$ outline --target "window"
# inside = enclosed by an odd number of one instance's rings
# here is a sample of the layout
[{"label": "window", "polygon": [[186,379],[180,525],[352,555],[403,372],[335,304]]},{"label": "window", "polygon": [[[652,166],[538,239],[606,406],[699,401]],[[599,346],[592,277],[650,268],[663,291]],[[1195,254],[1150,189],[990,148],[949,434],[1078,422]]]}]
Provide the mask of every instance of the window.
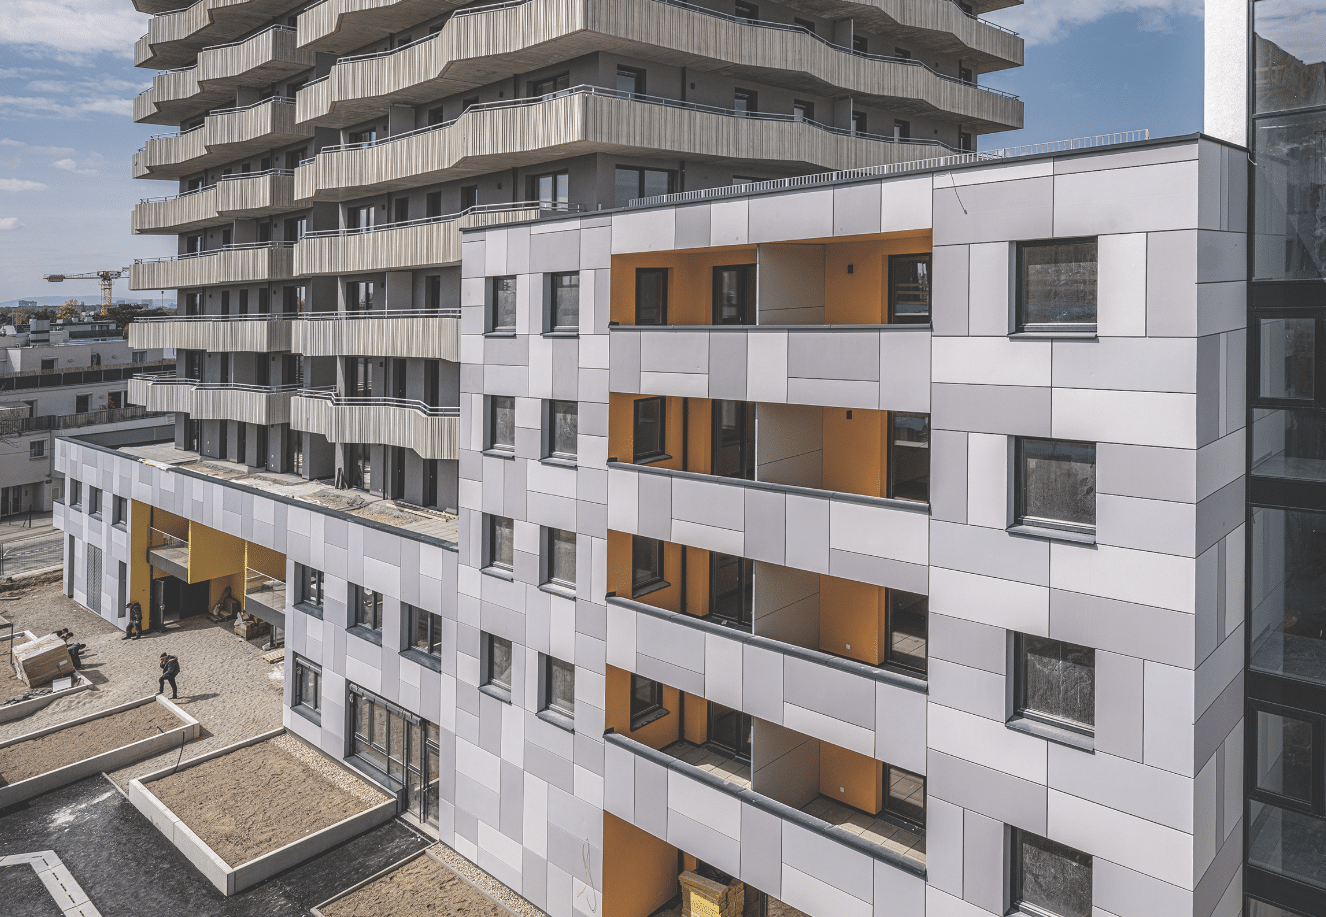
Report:
[{"label": "window", "polygon": [[664,542],[643,536],[632,535],[632,598],[637,597],[670,585],[664,579]]},{"label": "window", "polygon": [[794,17],[793,24],[803,29],[813,35],[818,33],[814,22],[804,19]]},{"label": "window", "polygon": [[428,110],[427,115],[427,126],[436,126],[445,122],[445,110],[441,105]]},{"label": "window", "polygon": [[633,440],[633,463],[646,463],[671,458],[666,453],[666,398],[662,397],[639,398],[634,403]]},{"label": "window", "polygon": [[393,201],[393,222],[398,223],[408,222],[410,218],[410,202],[408,198],[398,198]]},{"label": "window", "polygon": [[230,314],[230,291],[221,291],[220,302],[220,314],[226,316]]},{"label": "window", "polygon": [[1293,800],[1311,805],[1313,793],[1313,771],[1314,723],[1307,719],[1259,709],[1256,714],[1256,742],[1254,788],[1261,793]]},{"label": "window", "polygon": [[1309,313],[1258,316],[1254,325],[1255,345],[1258,355],[1258,384],[1256,396],[1259,401],[1302,403],[1313,403],[1317,398],[1315,375],[1320,337],[1317,332],[1317,317]]},{"label": "window", "polygon": [[710,473],[716,476],[755,480],[755,437],[756,405],[750,402],[726,400],[713,400],[711,404],[712,413],[711,448],[712,460]]},{"label": "window", "polygon": [[631,695],[630,702],[631,730],[637,730],[669,713],[663,708],[663,684],[633,673],[631,677]]},{"label": "window", "polygon": [[297,565],[297,594],[296,601],[319,608],[323,606],[324,594],[324,572],[304,565]]},{"label": "window", "polygon": [[712,324],[717,325],[755,325],[755,265],[736,265],[715,267],[713,271],[712,306]]},{"label": "window", "polygon": [[751,757],[753,718],[749,715],[710,701],[708,705],[708,745],[726,755],[748,761]]},{"label": "window", "polygon": [[565,171],[540,175],[530,176],[528,180],[529,190],[529,199],[545,205],[551,205],[552,209],[566,209],[557,205],[564,204],[569,201],[569,173]]},{"label": "window", "polygon": [[741,0],[737,0],[735,7],[735,14],[737,18],[746,20],[750,22],[756,22],[759,18],[759,7],[755,4]]},{"label": "window", "polygon": [[98,488],[93,487],[89,488],[88,511],[89,515],[101,515],[102,490]]},{"label": "window", "polygon": [[758,92],[739,88],[734,91],[734,100],[733,109],[738,117],[744,117],[758,112]]},{"label": "window", "polygon": [[672,193],[674,182],[674,172],[665,170],[618,166],[615,171],[615,202],[618,207],[626,206],[633,199],[657,196]]},{"label": "window", "polygon": [[1255,731],[1248,758],[1250,793],[1248,849],[1248,862],[1270,872],[1326,889],[1326,861],[1311,852],[1320,851],[1326,838],[1326,793],[1322,793],[1326,777],[1326,760],[1321,751],[1326,716],[1254,701],[1248,717],[1249,727]]},{"label": "window", "polygon": [[285,467],[287,472],[296,475],[302,475],[304,471],[302,431],[287,429],[286,434],[286,446]]},{"label": "window", "polygon": [[1326,607],[1320,585],[1321,571],[1326,568],[1326,513],[1254,507],[1252,511],[1251,552],[1251,629],[1249,666],[1252,670],[1326,686]]},{"label": "window", "polygon": [[908,49],[899,46],[895,46],[894,53],[893,51],[894,57],[902,59],[911,59],[911,54]]},{"label": "window", "polygon": [[349,312],[368,311],[373,308],[374,290],[374,282],[351,282],[346,284],[345,310]]},{"label": "window", "polygon": [[102,366],[102,357],[100,353],[92,353],[90,359],[90,366]]},{"label": "window", "polygon": [[867,133],[867,120],[866,113],[861,111],[853,111],[851,115],[853,133],[863,135]]},{"label": "window", "polygon": [[517,285],[515,276],[503,276],[490,279],[490,297],[491,301],[490,324],[490,332],[514,333],[516,328],[516,297]]},{"label": "window", "polygon": [[351,590],[351,625],[373,631],[380,631],[382,626],[382,610],[383,598],[382,594],[353,584]]},{"label": "window", "polygon": [[1041,917],[1092,917],[1092,856],[1023,830],[1013,830],[1012,835],[1013,846],[1012,867],[1012,904],[1023,912]]},{"label": "window", "polygon": [[371,229],[374,225],[375,207],[371,205],[351,206],[346,208],[346,229]]},{"label": "window", "polygon": [[928,597],[889,588],[887,592],[887,641],[885,649],[885,663],[905,670],[925,678],[927,671],[928,617]]},{"label": "window", "polygon": [[435,724],[425,721],[351,682],[346,682],[349,695],[352,739],[350,750],[352,760],[387,776],[395,787],[403,788],[406,809],[426,824],[436,827],[438,823],[440,771],[440,730]]},{"label": "window", "polygon": [[926,800],[926,777],[892,765],[885,765],[883,771],[884,781],[884,810],[910,824],[923,828],[925,824]]},{"label": "window", "polygon": [[479,202],[479,189],[477,185],[471,185],[460,187],[460,207],[462,211],[478,206]]},{"label": "window", "polygon": [[574,589],[576,582],[576,532],[552,528],[545,528],[544,550],[545,554],[545,583],[563,588]]},{"label": "window", "polygon": [[975,79],[973,69],[966,67],[959,67],[959,81],[969,84],[975,84]]},{"label": "window", "polygon": [[547,443],[546,452],[549,457],[574,461],[578,453],[578,404],[574,401],[552,400],[547,403]]},{"label": "window", "polygon": [[512,519],[498,516],[488,516],[489,531],[488,531],[486,567],[508,572],[513,571],[514,557],[514,545],[513,540],[514,528]]},{"label": "window", "polygon": [[1022,243],[1018,247],[1017,331],[1022,332],[1048,332],[1061,331],[1088,333],[1096,331],[1097,299],[1098,248],[1096,239],[1063,241]]},{"label": "window", "polygon": [[514,396],[489,396],[489,441],[486,448],[490,451],[514,453],[515,425],[515,417]]},{"label": "window", "polygon": [[68,485],[68,506],[80,506],[82,497],[82,485],[80,481],[70,479]]},{"label": "window", "polygon": [[814,103],[800,100],[794,100],[793,105],[793,112],[794,120],[801,121],[814,121]]},{"label": "window", "polygon": [[141,350],[132,352],[132,363],[137,364],[141,364],[146,362],[146,352]]},{"label": "window", "polygon": [[507,692],[512,689],[512,641],[490,634],[483,634],[483,683]]},{"label": "window", "polygon": [[1095,478],[1096,445],[1091,443],[1041,439],[1019,438],[1017,444],[1016,524],[1089,534],[1094,533],[1096,510]]},{"label": "window", "polygon": [[[1326,87],[1320,80],[1321,63],[1326,57],[1326,41],[1320,27],[1319,8],[1301,5],[1290,0],[1259,0],[1254,6],[1256,112],[1266,112],[1326,105]],[[1316,78],[1308,77],[1315,72]]]},{"label": "window", "polygon": [[83,394],[81,395],[76,395],[76,406],[75,413],[88,413],[90,410],[90,394]]},{"label": "window", "polygon": [[889,412],[890,433],[888,444],[888,498],[923,503],[929,503],[930,466],[929,461],[930,415],[895,412]]},{"label": "window", "polygon": [[[1254,248],[1253,278],[1259,280],[1317,280],[1326,276],[1326,235],[1320,231],[1319,203],[1326,194],[1326,176],[1320,167],[1326,152],[1326,110],[1264,118],[1256,122],[1256,156],[1259,163],[1273,163],[1273,167],[1254,170],[1256,200],[1254,231],[1259,242]],[[1318,97],[1326,94],[1317,79],[1285,79],[1286,87],[1317,87],[1313,94]],[[1258,7],[1265,5],[1268,0],[1259,0]]]},{"label": "window", "polygon": [[403,604],[404,618],[406,622],[406,648],[437,657],[441,656],[441,635],[442,621],[441,617],[411,605]]},{"label": "window", "polygon": [[637,268],[636,273],[635,325],[662,325],[667,324],[668,270],[663,268]]},{"label": "window", "polygon": [[541,654],[540,659],[542,664],[543,674],[542,686],[543,694],[541,709],[566,717],[574,717],[575,701],[574,684],[575,680],[574,665],[547,655]]},{"label": "window", "polygon": [[38,439],[30,442],[29,447],[29,451],[30,459],[40,459],[45,457],[45,449],[46,441],[43,439]]},{"label": "window", "polygon": [[297,656],[294,661],[294,672],[292,706],[305,708],[316,713],[320,711],[321,668]]},{"label": "window", "polygon": [[747,558],[710,551],[710,614],[724,624],[747,631],[751,629],[753,610],[753,562]]},{"label": "window", "polygon": [[931,291],[930,254],[891,256],[889,260],[889,322],[894,323],[907,323],[926,324],[930,322]]},{"label": "window", "polygon": [[56,368],[56,359],[41,359],[40,370],[42,372],[53,372]]},{"label": "window", "polygon": [[898,119],[894,119],[894,133],[895,139],[901,140],[910,139],[911,135],[911,127],[909,121]]},{"label": "window", "polygon": [[616,89],[620,92],[635,94],[645,94],[645,71],[637,69],[619,66],[616,72]]},{"label": "window", "polygon": [[529,96],[534,97],[544,96],[549,94],[566,90],[570,87],[570,73],[566,72],[553,76],[529,82]]},{"label": "window", "polygon": [[117,496],[113,496],[112,503],[112,524],[123,525],[127,523],[128,519],[128,502],[125,497]]},{"label": "window", "polygon": [[868,53],[868,39],[863,35],[853,35],[852,43],[852,47],[854,51],[862,53]]},{"label": "window", "polygon": [[1089,734],[1094,731],[1094,650],[1066,642],[1019,633],[1015,639],[1015,711],[1017,715],[1051,725]]},{"label": "window", "polygon": [[550,297],[547,329],[556,332],[579,332],[580,276],[579,272],[568,272],[550,274]]},{"label": "window", "polygon": [[968,152],[975,151],[975,147],[973,141],[973,135],[969,132],[959,132],[959,150]]}]

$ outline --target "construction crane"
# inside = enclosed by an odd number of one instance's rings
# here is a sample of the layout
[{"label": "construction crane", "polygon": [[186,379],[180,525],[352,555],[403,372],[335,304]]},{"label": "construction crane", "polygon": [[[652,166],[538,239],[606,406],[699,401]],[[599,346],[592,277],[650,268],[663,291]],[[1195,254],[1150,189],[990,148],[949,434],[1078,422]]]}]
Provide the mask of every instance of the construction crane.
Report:
[{"label": "construction crane", "polygon": [[123,268],[116,270],[108,270],[96,272],[73,274],[54,274],[45,276],[44,279],[49,282],[61,282],[67,280],[95,279],[100,281],[101,296],[100,315],[108,315],[112,302],[112,286],[113,280],[121,278],[128,272],[129,268]]}]

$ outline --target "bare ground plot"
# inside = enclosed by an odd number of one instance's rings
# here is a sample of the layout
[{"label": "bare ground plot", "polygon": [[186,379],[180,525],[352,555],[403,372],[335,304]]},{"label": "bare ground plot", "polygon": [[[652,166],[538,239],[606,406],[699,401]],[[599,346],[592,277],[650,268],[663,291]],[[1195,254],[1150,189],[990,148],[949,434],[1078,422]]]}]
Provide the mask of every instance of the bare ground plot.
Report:
[{"label": "bare ground plot", "polygon": [[5,660],[0,660],[0,703],[13,696],[24,693],[30,688],[14,674],[6,656]]},{"label": "bare ground plot", "polygon": [[510,917],[510,912],[473,887],[456,873],[429,855],[425,854],[327,906],[319,908],[325,917]]},{"label": "bare ground plot", "polygon": [[336,780],[290,751],[287,744],[296,741],[283,736],[240,749],[147,784],[146,788],[230,866],[237,867],[384,802],[387,797],[369,785],[352,779]]},{"label": "bare ground plot", "polygon": [[10,785],[125,746],[180,727],[183,722],[168,710],[154,702],[0,749],[0,785]]},{"label": "bare ground plot", "polygon": [[[217,625],[200,616],[169,626],[164,633],[151,633],[136,641],[122,641],[123,632],[63,595],[59,581],[28,586],[0,594],[0,614],[14,622],[16,630],[47,634],[66,626],[74,632],[74,642],[86,643],[82,672],[93,684],[93,689],[59,699],[22,720],[0,724],[0,742],[129,702],[157,691],[159,654],[166,651],[179,657],[183,671],[177,679],[179,698],[174,702],[201,723],[201,736],[185,745],[185,761],[282,726],[283,668],[262,661],[260,649],[236,636],[231,628]],[[126,789],[129,780],[174,764],[180,752],[176,750],[134,764],[111,774],[118,786]]]}]

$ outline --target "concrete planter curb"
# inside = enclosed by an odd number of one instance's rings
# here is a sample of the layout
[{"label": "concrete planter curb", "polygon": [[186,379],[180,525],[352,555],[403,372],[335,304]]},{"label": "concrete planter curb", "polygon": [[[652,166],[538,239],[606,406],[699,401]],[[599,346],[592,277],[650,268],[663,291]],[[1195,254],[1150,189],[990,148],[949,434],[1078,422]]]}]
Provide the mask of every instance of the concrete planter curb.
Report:
[{"label": "concrete planter curb", "polygon": [[0,744],[0,749],[152,703],[161,704],[181,721],[181,726],[130,744],[0,788],[0,809],[10,806],[98,773],[117,770],[135,762],[181,746],[184,742],[199,736],[199,722],[159,694],[148,697],[15,738]]},{"label": "concrete planter curb", "polygon": [[69,688],[65,689],[14,704],[0,706],[0,724],[24,718],[47,706],[57,699],[89,690],[93,683],[76,670],[73,674],[74,684]]},{"label": "concrete planter curb", "polygon": [[504,912],[512,917],[518,917],[515,912],[479,887],[469,879],[458,872],[432,852],[431,848],[424,848],[402,859],[362,881],[324,901],[310,909],[313,917],[327,917],[320,909],[330,905],[344,898],[375,881],[407,865],[420,857],[427,856],[454,874],[466,884],[492,902]]},{"label": "concrete planter curb", "polygon": [[220,857],[194,832],[146,788],[146,784],[229,753],[282,735],[287,730],[280,728],[225,747],[216,751],[132,780],[129,785],[129,801],[186,856],[214,886],[226,896],[234,895],[391,819],[395,815],[396,801],[394,797],[314,833],[238,866],[231,866]]}]

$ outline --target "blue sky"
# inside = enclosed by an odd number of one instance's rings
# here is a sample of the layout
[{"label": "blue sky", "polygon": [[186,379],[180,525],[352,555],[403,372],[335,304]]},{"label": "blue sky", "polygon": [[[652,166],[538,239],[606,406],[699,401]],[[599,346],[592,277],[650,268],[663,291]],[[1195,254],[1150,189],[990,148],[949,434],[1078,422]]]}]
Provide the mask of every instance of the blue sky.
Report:
[{"label": "blue sky", "polygon": [[[172,183],[130,179],[130,157],[150,135],[169,128],[132,123],[132,98],[149,85],[153,72],[132,67],[132,42],[146,31],[146,16],[133,11],[131,0],[0,0],[0,300],[58,294],[96,301],[96,282],[43,283],[45,273],[90,271],[126,266],[135,258],[172,253],[173,239],[129,234],[130,211],[140,198],[174,194]],[[989,17],[1021,33],[1027,41],[1026,67],[986,78],[988,84],[1020,95],[1026,103],[1026,130],[982,138],[984,149],[1148,127],[1154,136],[1190,133],[1201,129],[1202,0],[1031,0]],[[128,295],[127,285],[120,281],[115,295]]]}]

